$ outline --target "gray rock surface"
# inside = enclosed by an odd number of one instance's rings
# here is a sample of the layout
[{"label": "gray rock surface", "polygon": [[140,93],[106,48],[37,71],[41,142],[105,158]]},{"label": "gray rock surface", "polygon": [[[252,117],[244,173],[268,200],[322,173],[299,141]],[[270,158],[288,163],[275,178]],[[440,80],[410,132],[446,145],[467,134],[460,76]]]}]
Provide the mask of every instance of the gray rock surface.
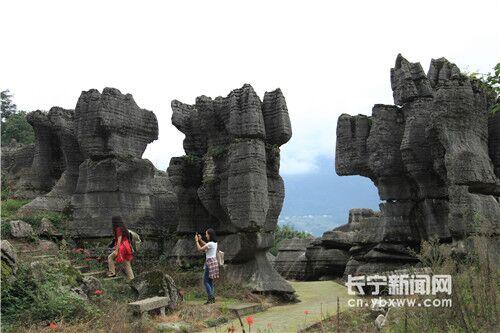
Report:
[{"label": "gray rock surface", "polygon": [[10,278],[11,276],[16,274],[17,270],[17,256],[16,252],[14,248],[9,241],[5,240],[0,240],[1,259],[2,265],[2,278]]},{"label": "gray rock surface", "polygon": [[12,220],[14,221],[9,221],[10,227],[10,233],[13,238],[24,238],[31,237],[35,235],[35,233],[31,225],[21,220]]},{"label": "gray rock surface", "polygon": [[62,235],[58,231],[54,226],[50,220],[44,217],[41,221],[37,232],[39,236],[49,236],[47,237],[54,236],[58,236]]},{"label": "gray rock surface", "polygon": [[35,144],[21,144],[14,140],[7,145],[1,147],[1,166],[2,174],[5,178],[3,179],[15,197],[22,199],[31,199],[42,193],[37,191],[27,184],[31,174],[31,168],[35,151]]},{"label": "gray rock surface", "polygon": [[[361,175],[370,178],[377,187],[382,202],[380,216],[371,233],[365,233],[368,239],[360,241],[359,230],[349,251],[351,258],[347,264],[345,273],[373,272],[392,269],[416,262],[406,248],[417,248],[421,241],[436,237],[445,242],[456,242],[470,235],[479,219],[498,225],[500,218],[498,163],[498,135],[500,128],[498,117],[490,114],[489,109],[495,101],[495,94],[479,82],[460,73],[458,67],[443,58],[432,60],[428,74],[424,74],[419,63],[410,63],[399,54],[395,66],[390,72],[395,105],[374,105],[371,117],[340,115],[337,126],[336,171],[340,175]],[[321,239],[322,244],[344,249],[348,247],[351,228],[343,228],[343,234],[328,232]]]},{"label": "gray rock surface", "polygon": [[[82,93],[74,111],[53,107],[48,113],[37,111],[28,114],[28,122],[33,126],[36,139],[33,155],[29,169],[29,149],[6,149],[7,156],[2,158],[2,166],[7,168],[12,178],[22,178],[19,188],[26,193],[29,188],[37,197],[18,211],[26,215],[44,211],[72,212],[74,217],[69,229],[75,237],[105,237],[111,235],[111,216],[121,215],[128,226],[143,236],[150,237],[154,243],[162,242],[168,232],[177,226],[177,199],[166,173],[156,170],[150,161],[141,158],[147,144],[158,138],[157,120],[153,112],[139,108],[130,94],[121,94],[117,89],[105,88],[101,94],[94,89]],[[12,159],[20,154],[24,158],[17,165]],[[162,245],[152,246],[158,249]]]},{"label": "gray rock surface", "polygon": [[211,98],[204,96],[197,97],[195,105],[189,105],[176,101],[172,102],[172,124],[185,134],[184,147],[187,156],[172,158],[168,172],[179,202],[179,223],[177,231],[180,238],[170,255],[176,262],[202,255],[193,252],[192,237],[195,232],[203,232],[208,227],[214,228],[220,236],[219,247],[224,251],[228,267],[224,272],[238,282],[245,283],[255,290],[266,291],[293,292],[292,288],[276,272],[266,258],[266,252],[272,247],[274,240],[273,234],[284,199],[284,185],[279,173],[279,147],[291,138],[291,127],[285,100],[280,90],[265,94],[263,103],[249,84],[234,90],[226,97]]},{"label": "gray rock surface", "polygon": [[169,308],[174,310],[181,301],[181,297],[173,279],[169,275],[157,270],[150,271],[144,272],[137,276],[132,280],[131,285],[132,289],[136,295],[137,299],[139,300],[156,296],[169,297]]},{"label": "gray rock surface", "polygon": [[307,267],[306,249],[313,241],[315,239],[306,239],[292,238],[294,239],[283,240],[278,249],[278,253],[274,261],[274,266],[278,273],[287,279],[291,279],[302,280],[306,279],[306,265]]}]

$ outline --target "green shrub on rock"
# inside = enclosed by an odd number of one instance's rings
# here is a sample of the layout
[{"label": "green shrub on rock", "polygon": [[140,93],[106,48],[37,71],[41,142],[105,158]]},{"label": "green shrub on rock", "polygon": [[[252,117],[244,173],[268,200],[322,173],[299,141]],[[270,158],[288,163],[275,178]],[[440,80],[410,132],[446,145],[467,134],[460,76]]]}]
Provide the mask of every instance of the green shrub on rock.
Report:
[{"label": "green shrub on rock", "polygon": [[98,312],[96,307],[70,289],[80,286],[82,279],[81,273],[72,267],[60,262],[36,262],[29,265],[24,264],[19,267],[16,278],[8,283],[2,283],[1,287],[2,299],[2,325],[7,328],[12,325],[19,326],[19,321],[25,324],[32,324],[47,321],[58,321],[64,318],[66,323],[91,317]]}]

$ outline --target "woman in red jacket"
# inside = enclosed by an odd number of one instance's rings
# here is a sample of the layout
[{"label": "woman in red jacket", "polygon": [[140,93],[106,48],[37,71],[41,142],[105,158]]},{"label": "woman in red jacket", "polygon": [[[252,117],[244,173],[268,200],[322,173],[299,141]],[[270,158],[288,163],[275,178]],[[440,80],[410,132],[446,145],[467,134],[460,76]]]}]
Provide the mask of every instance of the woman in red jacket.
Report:
[{"label": "woman in red jacket", "polygon": [[108,257],[108,264],[109,270],[108,277],[112,277],[116,276],[115,267],[115,261],[118,263],[124,263],[126,275],[129,280],[133,280],[134,276],[131,265],[131,261],[133,257],[132,248],[130,242],[130,237],[129,232],[127,228],[122,220],[120,216],[112,216],[112,224],[114,239],[114,250]]}]

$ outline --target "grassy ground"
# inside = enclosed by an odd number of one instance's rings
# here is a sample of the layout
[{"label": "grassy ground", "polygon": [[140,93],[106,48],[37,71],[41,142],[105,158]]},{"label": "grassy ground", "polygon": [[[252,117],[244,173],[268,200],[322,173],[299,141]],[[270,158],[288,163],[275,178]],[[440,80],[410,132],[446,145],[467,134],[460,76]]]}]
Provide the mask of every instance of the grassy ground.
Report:
[{"label": "grassy ground", "polygon": [[[413,298],[420,302],[428,298],[452,298],[452,307],[396,307],[391,309],[387,318],[387,323],[380,332],[392,333],[409,332],[498,332],[499,292],[499,277],[498,260],[494,244],[496,237],[488,226],[481,225],[476,233],[466,240],[470,244],[466,253],[457,253],[451,245],[441,244],[435,240],[423,242],[421,252],[417,255],[423,264],[432,269],[433,274],[450,274],[452,278],[452,295],[421,296]],[[379,313],[373,312],[368,308],[354,308],[340,314],[339,318],[333,316],[308,329],[307,332],[378,332],[374,322]]]}]

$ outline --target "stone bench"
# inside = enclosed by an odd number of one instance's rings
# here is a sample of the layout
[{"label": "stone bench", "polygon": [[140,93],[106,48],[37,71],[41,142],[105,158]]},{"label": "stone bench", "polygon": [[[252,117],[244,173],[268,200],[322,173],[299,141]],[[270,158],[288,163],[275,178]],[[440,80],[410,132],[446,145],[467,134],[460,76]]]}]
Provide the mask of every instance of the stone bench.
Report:
[{"label": "stone bench", "polygon": [[133,313],[138,314],[142,317],[148,312],[152,310],[160,309],[160,313],[162,316],[165,315],[165,309],[169,304],[169,297],[162,297],[156,296],[154,297],[148,298],[141,300],[129,303],[128,305],[130,309],[131,309]]}]

